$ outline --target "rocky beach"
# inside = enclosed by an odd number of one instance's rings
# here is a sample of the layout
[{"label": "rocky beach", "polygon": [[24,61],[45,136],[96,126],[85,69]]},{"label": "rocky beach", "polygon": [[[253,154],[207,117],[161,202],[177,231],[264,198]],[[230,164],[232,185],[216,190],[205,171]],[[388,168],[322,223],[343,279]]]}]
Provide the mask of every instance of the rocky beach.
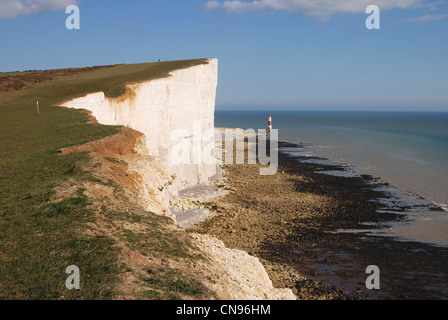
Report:
[{"label": "rocky beach", "polygon": [[[260,164],[226,165],[223,168],[228,194],[213,201],[215,216],[188,230],[210,235],[220,240],[229,248],[241,250],[259,258],[276,288],[290,288],[299,299],[310,300],[347,299],[443,299],[448,296],[447,290],[443,283],[448,271],[448,249],[410,241],[399,241],[393,238],[358,232],[349,232],[349,230],[371,229],[403,218],[399,213],[405,209],[382,210],[387,205],[377,200],[388,196],[374,189],[381,183],[372,176],[348,177],[322,174],[317,171],[324,169],[343,172],[343,167],[313,163],[300,163],[297,159],[280,150],[297,145],[280,142],[278,173],[268,176],[259,175]],[[378,266],[380,273],[380,290],[370,290],[366,288],[366,280],[369,276],[365,269],[372,265]]]}]

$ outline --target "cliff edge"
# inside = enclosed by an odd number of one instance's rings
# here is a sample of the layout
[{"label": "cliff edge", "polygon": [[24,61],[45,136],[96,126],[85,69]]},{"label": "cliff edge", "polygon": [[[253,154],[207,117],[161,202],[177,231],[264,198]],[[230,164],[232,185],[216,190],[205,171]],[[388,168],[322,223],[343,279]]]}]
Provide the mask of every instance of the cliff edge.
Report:
[{"label": "cliff edge", "polygon": [[[210,178],[216,175],[217,169],[215,158],[214,123],[215,100],[218,77],[218,61],[210,58],[206,63],[172,71],[165,77],[126,84],[126,93],[116,98],[109,98],[102,92],[95,92],[58,104],[63,107],[88,110],[100,124],[123,126],[121,134],[83,145],[64,149],[63,154],[82,151],[92,151],[94,157],[115,161],[101,161],[103,170],[99,175],[107,174],[112,181],[118,182],[132,200],[148,211],[175,219],[169,209],[170,200],[177,197],[179,191],[187,187],[208,183]],[[291,289],[275,289],[264,268],[258,259],[242,251],[229,249],[220,241],[212,237],[198,234],[190,234],[195,247],[199,248],[206,259],[195,262],[195,269],[190,271],[200,273],[202,285],[215,294],[217,299],[295,299]],[[149,265],[154,264],[149,256],[138,255],[127,247],[127,263],[136,272],[145,273]],[[107,195],[111,202],[120,203],[114,192],[108,190]],[[144,235],[137,222],[132,227],[133,232],[139,231]],[[114,233],[104,228],[103,232],[114,238]],[[131,285],[133,277],[126,280]],[[85,186],[89,194],[94,192]],[[131,228],[125,221],[125,228]],[[105,191],[96,191],[97,195]]]},{"label": "cliff edge", "polygon": [[[127,84],[125,94],[115,98],[107,98],[103,92],[93,93],[65,102],[61,106],[72,108],[89,110],[99,123],[107,125],[123,125],[143,133],[148,153],[157,159],[162,167],[173,179],[168,191],[173,194],[185,187],[207,182],[209,178],[216,174],[216,164],[211,161],[203,161],[202,156],[205,152],[214,158],[214,136],[210,136],[206,142],[203,138],[205,133],[213,131],[214,125],[215,98],[218,79],[218,59],[209,59],[206,64],[202,64],[184,69],[171,71],[168,77]],[[187,148],[185,153],[180,149],[177,155],[171,152],[177,149]],[[189,139],[197,132],[201,139]]]}]

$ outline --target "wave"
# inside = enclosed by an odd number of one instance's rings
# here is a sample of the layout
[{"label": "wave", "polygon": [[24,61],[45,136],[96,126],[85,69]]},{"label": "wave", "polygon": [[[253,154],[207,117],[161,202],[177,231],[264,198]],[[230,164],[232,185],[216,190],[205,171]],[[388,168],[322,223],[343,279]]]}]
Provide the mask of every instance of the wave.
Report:
[{"label": "wave", "polygon": [[433,204],[439,207],[443,210],[447,212],[448,212],[448,205],[446,204],[434,202],[432,202]]}]

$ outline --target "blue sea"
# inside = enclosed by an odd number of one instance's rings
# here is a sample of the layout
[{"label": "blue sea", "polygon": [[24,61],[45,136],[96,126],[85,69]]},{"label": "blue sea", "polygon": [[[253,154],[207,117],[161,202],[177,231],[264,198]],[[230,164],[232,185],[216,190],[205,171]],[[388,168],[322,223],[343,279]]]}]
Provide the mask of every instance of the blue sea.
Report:
[{"label": "blue sea", "polygon": [[[300,148],[289,150],[290,154],[311,157],[322,157],[333,163],[341,164],[347,167],[347,175],[368,174],[388,183],[399,201],[409,201],[417,204],[414,208],[423,208],[409,211],[406,223],[391,225],[385,233],[384,228],[379,229],[379,233],[404,240],[424,242],[448,247],[448,113],[406,112],[354,112],[304,111],[272,111],[215,111],[215,127],[223,127],[249,129],[267,129],[268,114],[272,113],[273,128],[279,130],[279,139],[302,144]],[[428,210],[428,205],[417,206],[422,203],[436,206],[444,210]]]}]

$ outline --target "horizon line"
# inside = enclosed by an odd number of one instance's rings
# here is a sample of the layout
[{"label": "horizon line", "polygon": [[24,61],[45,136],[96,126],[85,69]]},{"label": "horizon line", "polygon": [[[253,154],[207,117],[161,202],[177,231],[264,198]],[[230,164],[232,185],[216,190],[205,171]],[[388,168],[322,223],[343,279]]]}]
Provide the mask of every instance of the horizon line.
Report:
[{"label": "horizon line", "polygon": [[425,112],[438,113],[448,113],[448,106],[446,110],[436,110],[432,109],[428,110],[418,109],[408,110],[392,109],[388,110],[384,109],[365,109],[361,110],[357,109],[352,110],[346,109],[324,109],[320,108],[312,109],[290,109],[292,108],[284,109],[278,109],[274,107],[270,109],[267,107],[243,107],[239,108],[227,107],[223,108],[217,105],[215,111],[260,111],[266,112],[275,110],[275,112],[396,112],[419,113]]}]

